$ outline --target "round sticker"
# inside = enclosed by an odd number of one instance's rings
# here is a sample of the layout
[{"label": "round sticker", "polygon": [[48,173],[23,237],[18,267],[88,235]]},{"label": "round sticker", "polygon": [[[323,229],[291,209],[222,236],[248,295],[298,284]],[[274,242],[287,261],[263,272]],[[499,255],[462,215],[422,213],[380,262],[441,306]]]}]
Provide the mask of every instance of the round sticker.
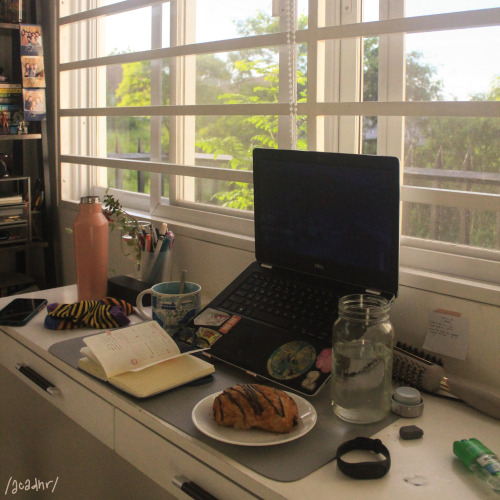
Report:
[{"label": "round sticker", "polygon": [[308,371],[314,363],[316,359],[316,350],[311,344],[301,341],[293,341],[277,348],[271,355],[268,360],[267,367],[268,373],[274,378],[282,380],[292,379],[301,375]]}]

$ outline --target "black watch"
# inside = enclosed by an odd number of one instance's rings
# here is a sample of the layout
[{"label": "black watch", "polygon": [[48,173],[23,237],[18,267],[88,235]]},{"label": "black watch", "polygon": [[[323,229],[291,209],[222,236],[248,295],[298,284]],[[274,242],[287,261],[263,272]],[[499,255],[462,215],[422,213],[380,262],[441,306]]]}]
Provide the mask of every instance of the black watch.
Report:
[{"label": "black watch", "polygon": [[[374,439],[363,437],[359,437],[345,442],[338,447],[336,456],[339,469],[345,474],[353,478],[360,479],[374,479],[382,477],[390,470],[391,460],[389,450],[382,443],[379,439]],[[345,454],[354,450],[366,450],[383,455],[386,459],[379,461],[375,461],[352,463],[343,461],[341,457]]]}]

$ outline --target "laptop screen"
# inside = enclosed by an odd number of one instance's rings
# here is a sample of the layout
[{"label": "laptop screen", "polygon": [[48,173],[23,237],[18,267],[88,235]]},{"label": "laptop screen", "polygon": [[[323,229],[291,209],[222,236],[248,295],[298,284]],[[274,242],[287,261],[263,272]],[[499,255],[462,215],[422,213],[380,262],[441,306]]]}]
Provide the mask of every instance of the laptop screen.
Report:
[{"label": "laptop screen", "polygon": [[399,159],[392,157],[319,152],[264,149],[254,149],[253,156],[255,209],[255,233],[256,259],[261,263],[306,273],[395,295],[398,288],[400,191],[399,174]]}]

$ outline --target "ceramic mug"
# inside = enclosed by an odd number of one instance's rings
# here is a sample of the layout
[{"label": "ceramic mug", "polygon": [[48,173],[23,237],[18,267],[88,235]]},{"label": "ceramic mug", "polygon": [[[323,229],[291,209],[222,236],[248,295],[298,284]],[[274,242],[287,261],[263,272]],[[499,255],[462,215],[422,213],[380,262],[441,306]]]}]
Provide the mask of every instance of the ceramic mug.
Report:
[{"label": "ceramic mug", "polygon": [[[183,293],[179,294],[180,281],[175,282],[165,282],[156,284],[150,288],[142,291],[137,297],[137,307],[142,316],[148,319],[153,319],[158,322],[163,329],[172,336],[176,333],[180,326],[184,325],[198,313],[201,307],[201,286],[195,283],[185,281]],[[151,294],[152,317],[145,312],[142,303],[142,299],[145,294]]]}]

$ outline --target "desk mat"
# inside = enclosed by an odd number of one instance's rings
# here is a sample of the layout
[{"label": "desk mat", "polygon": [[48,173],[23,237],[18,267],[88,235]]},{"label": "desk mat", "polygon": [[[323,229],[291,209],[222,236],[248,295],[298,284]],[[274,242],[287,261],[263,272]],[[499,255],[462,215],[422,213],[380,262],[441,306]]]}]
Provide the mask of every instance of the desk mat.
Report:
[{"label": "desk mat", "polygon": [[[93,379],[126,398],[140,408],[147,411],[243,465],[268,478],[283,482],[296,481],[308,475],[332,460],[335,456],[338,446],[344,442],[357,436],[369,437],[395,421],[398,417],[391,414],[379,423],[364,425],[349,424],[335,416],[331,407],[328,384],[317,396],[306,398],[316,409],[318,416],[316,425],[309,433],[294,441],[273,446],[259,447],[240,446],[219,442],[201,433],[194,425],[191,418],[192,409],[200,400],[213,393],[221,391],[232,385],[240,383],[256,383],[255,379],[236,368],[217,362],[215,374],[206,383],[199,385],[186,385],[146,399],[137,399],[122,392],[107,383]],[[79,351],[84,344],[81,337],[56,343],[49,348],[49,352],[67,364],[77,369],[78,360],[81,356]]]}]

